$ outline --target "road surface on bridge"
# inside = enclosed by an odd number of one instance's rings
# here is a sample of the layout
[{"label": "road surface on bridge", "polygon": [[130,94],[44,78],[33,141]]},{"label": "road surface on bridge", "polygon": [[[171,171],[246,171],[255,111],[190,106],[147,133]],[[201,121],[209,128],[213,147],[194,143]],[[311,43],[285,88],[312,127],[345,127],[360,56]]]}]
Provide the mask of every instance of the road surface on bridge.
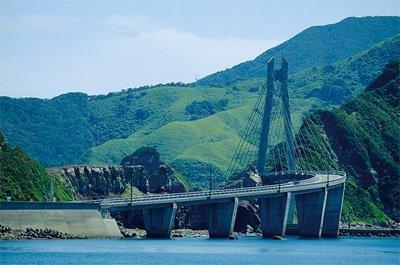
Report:
[{"label": "road surface on bridge", "polygon": [[[291,181],[280,184],[255,186],[255,187],[225,189],[221,189],[201,191],[178,193],[169,193],[149,195],[145,195],[132,198],[132,202],[130,197],[97,200],[91,201],[94,202],[100,203],[100,208],[103,209],[125,207],[130,206],[134,208],[149,205],[154,205],[172,203],[176,203],[179,205],[184,205],[203,204],[208,201],[215,201],[233,198],[238,198],[242,200],[259,198],[272,196],[277,193],[290,192],[294,194],[298,193],[309,192],[312,190],[328,187],[333,187],[344,183],[346,178],[345,173],[341,172],[314,172],[298,171],[296,172],[284,172],[282,175],[286,174],[310,176],[311,177],[298,181]],[[268,175],[277,175],[281,173],[271,173]]]}]

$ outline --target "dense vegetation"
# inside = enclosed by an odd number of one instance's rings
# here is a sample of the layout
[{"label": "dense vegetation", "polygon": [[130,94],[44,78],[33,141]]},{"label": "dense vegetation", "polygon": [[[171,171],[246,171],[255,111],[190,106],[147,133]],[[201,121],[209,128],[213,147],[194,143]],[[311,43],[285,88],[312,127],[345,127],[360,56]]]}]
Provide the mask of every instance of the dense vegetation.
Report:
[{"label": "dense vegetation", "polygon": [[[323,127],[331,147],[336,155],[332,161],[331,168],[344,170],[348,175],[348,180],[345,194],[344,213],[342,217],[346,218],[351,211],[357,219],[367,221],[382,221],[387,219],[387,215],[396,220],[400,221],[400,163],[400,105],[400,78],[399,61],[397,60],[389,63],[381,75],[359,95],[342,106],[331,110],[319,111],[311,116]],[[324,158],[315,153],[311,158],[311,164],[319,164]],[[305,133],[304,127],[309,125],[305,123],[299,133]]]},{"label": "dense vegetation", "polygon": [[0,122],[0,129],[11,143],[20,146],[46,166],[60,165],[72,163],[76,161],[76,156],[80,156],[89,148],[95,144],[92,127],[89,122],[88,117],[90,111],[88,99],[87,95],[80,93],[72,93],[59,96],[50,100],[46,100],[30,98],[16,99],[5,97],[0,97],[0,113],[1,117]]},{"label": "dense vegetation", "polygon": [[[6,197],[10,197],[14,200],[22,200],[27,201],[31,200],[40,201],[49,200],[49,194],[51,182],[51,177],[47,174],[45,169],[33,159],[26,154],[23,150],[17,147],[11,147],[7,142],[2,134],[0,132],[0,200],[5,200]],[[58,178],[54,176],[54,196],[59,200],[68,200],[72,199],[71,193],[65,187]]]},{"label": "dense vegetation", "polygon": [[220,111],[226,110],[227,105],[229,100],[225,99],[220,99],[219,101],[215,102],[207,100],[200,101],[196,101],[196,100],[189,104],[185,107],[186,113],[190,114],[191,116],[191,120],[194,120],[209,116],[216,113]]},{"label": "dense vegetation", "polygon": [[[302,154],[304,154],[305,162],[307,166],[307,170],[339,170],[347,172],[347,177],[342,217],[342,221],[347,221],[351,214],[351,221],[362,221],[370,223],[378,223],[389,220],[387,216],[384,212],[384,208],[380,202],[379,196],[374,188],[370,189],[362,186],[354,177],[354,171],[349,171],[347,165],[350,163],[357,164],[357,160],[352,160],[348,155],[344,157],[343,152],[353,153],[354,150],[343,149],[343,146],[338,146],[333,138],[332,134],[337,133],[336,128],[332,128],[329,123],[321,118],[341,110],[335,109],[331,111],[320,111],[314,112],[307,117],[302,125],[296,138],[301,140],[302,144],[300,148]],[[347,138],[346,132],[342,132],[334,137]],[[361,182],[366,177],[368,176],[358,175]],[[275,149],[280,147],[281,151],[285,146],[278,145]],[[284,162],[286,159],[284,155],[281,155],[281,158]],[[296,167],[301,168],[298,159]],[[354,124],[347,124],[346,127],[352,127]]]},{"label": "dense vegetation", "polygon": [[244,80],[255,77],[264,77],[266,72],[266,62],[273,56],[284,56],[288,61],[290,65],[289,71],[292,73],[318,66],[322,66],[352,56],[385,39],[396,34],[400,33],[400,17],[368,17],[358,18],[352,17],[335,24],[324,26],[316,26],[307,29],[285,42],[277,46],[266,51],[253,60],[242,63],[227,70],[210,75],[198,81],[200,85],[222,86],[231,84],[236,81],[240,80]]},{"label": "dense vegetation", "polygon": [[[307,90],[299,90],[298,93],[306,93],[305,98],[314,97],[331,104],[342,104],[353,97],[358,94],[380,74],[385,64],[392,59],[400,57],[399,53],[400,49],[400,34],[396,35],[376,44],[369,49],[358,54],[338,62],[317,68],[300,72],[294,75],[293,82],[293,87],[298,87],[297,82],[303,83]],[[322,81],[321,83],[314,82],[319,79]],[[324,76],[322,80],[319,77]]]},{"label": "dense vegetation", "polygon": [[[389,216],[400,222],[400,100],[400,80],[399,61],[393,61],[388,65],[383,73],[361,94],[338,109],[328,112],[322,112],[321,117],[333,148],[338,157],[340,166],[355,179],[356,184],[369,192],[372,201]],[[358,199],[356,196],[350,204],[354,205]]]}]

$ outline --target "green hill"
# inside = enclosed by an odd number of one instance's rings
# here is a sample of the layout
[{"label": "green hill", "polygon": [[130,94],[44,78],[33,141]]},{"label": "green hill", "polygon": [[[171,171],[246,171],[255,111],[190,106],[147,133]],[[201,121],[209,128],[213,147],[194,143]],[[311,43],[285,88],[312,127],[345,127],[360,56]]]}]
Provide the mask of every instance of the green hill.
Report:
[{"label": "green hill", "polygon": [[199,84],[213,86],[217,85],[222,86],[231,84],[236,81],[240,80],[244,80],[255,77],[263,77],[266,72],[266,61],[273,56],[285,56],[291,67],[289,71],[293,73],[313,67],[326,65],[361,52],[376,43],[396,34],[400,33],[400,17],[364,17],[360,18],[350,17],[332,25],[310,27],[287,41],[275,47],[268,50],[257,57],[253,60],[245,62],[224,71],[218,72],[199,80]]},{"label": "green hill", "polygon": [[[18,200],[29,201],[27,200],[43,201],[49,199],[49,193],[51,182],[51,177],[47,174],[45,169],[37,162],[28,155],[21,149],[17,147],[11,147],[6,141],[0,132],[0,198],[2,200],[9,196],[14,200]],[[69,190],[61,183],[59,179],[55,177],[54,180],[54,196],[59,200],[69,200],[73,198]]]},{"label": "green hill", "polygon": [[[57,166],[82,163],[99,164],[119,164],[122,158],[145,146],[155,147],[159,151],[166,162],[195,182],[202,184],[211,168],[221,177],[238,143],[264,81],[264,77],[255,77],[222,87],[197,87],[181,84],[171,84],[125,90],[121,92],[98,96],[91,96],[81,93],[69,93],[50,99],[20,98],[0,97],[0,129],[11,143],[20,146],[46,166]],[[379,43],[373,42],[389,32],[397,18],[389,17],[349,19],[336,24],[347,25],[348,30],[361,30],[363,24],[366,32],[378,25],[388,24],[386,29],[376,32],[378,37],[360,34],[367,38],[353,45],[349,34],[343,35],[344,39],[348,38],[347,46],[337,52],[336,59],[347,54],[352,56],[322,67],[315,67],[301,71],[294,61],[289,67],[298,71],[290,76],[289,86],[295,131],[299,127],[304,114],[317,108],[327,108],[341,103],[359,93],[362,87],[376,78],[388,60],[399,57],[399,35],[393,36]],[[359,43],[374,45],[357,54]],[[305,55],[313,53],[313,45],[304,50]],[[318,30],[337,27],[332,25],[317,27]],[[307,34],[320,34],[311,28]]]},{"label": "green hill", "polygon": [[[229,103],[226,110],[197,120],[173,121],[152,131],[140,130],[125,139],[114,139],[91,149],[86,158],[88,162],[95,163],[105,162],[112,163],[117,161],[124,155],[131,153],[136,149],[142,146],[151,146],[157,148],[168,163],[195,182],[200,183],[204,182],[211,167],[221,178],[232,156],[241,136],[256,100],[256,93],[250,91],[255,88],[259,89],[264,81],[261,77],[235,83],[230,86],[217,89],[213,88],[185,88],[180,91],[182,95],[191,94],[196,91],[216,100],[227,98]],[[291,108],[295,132],[300,125],[302,118],[305,113],[317,108],[324,108],[335,105],[343,100],[354,96],[361,91],[361,87],[377,77],[388,60],[397,57],[400,45],[400,36],[396,35],[360,54],[329,66],[316,68],[294,74],[289,78],[289,88],[291,92]],[[342,82],[349,85],[339,87],[345,91],[352,91],[344,98],[345,93],[338,91],[340,99],[324,101],[309,94],[313,91],[320,90],[322,95],[330,80],[340,80],[341,77],[346,79]],[[325,69],[337,69],[329,72]],[[355,67],[358,72],[353,72]],[[184,112],[183,107],[180,112]]]},{"label": "green hill", "polygon": [[[305,94],[305,98],[315,97],[325,102],[332,104],[341,104],[345,102],[361,92],[369,84],[381,73],[384,66],[392,59],[400,57],[400,34],[396,35],[376,44],[367,50],[356,55],[345,59],[333,64],[329,64],[321,67],[299,72],[293,76],[293,87],[300,87],[297,91],[301,96]],[[319,78],[323,76],[322,80]]]}]

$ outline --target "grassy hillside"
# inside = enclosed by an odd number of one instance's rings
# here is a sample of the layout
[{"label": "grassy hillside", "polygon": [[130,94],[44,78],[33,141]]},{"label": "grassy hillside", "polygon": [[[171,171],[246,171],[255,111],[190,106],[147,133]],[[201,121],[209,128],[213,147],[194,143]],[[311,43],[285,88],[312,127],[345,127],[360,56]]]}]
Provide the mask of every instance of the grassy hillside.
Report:
[{"label": "grassy hillside", "polygon": [[293,73],[313,67],[326,65],[345,58],[352,56],[385,39],[396,34],[400,33],[400,17],[366,17],[358,18],[352,17],[331,25],[311,27],[307,29],[285,42],[264,52],[252,61],[245,62],[224,71],[218,72],[199,80],[200,85],[222,86],[231,84],[236,81],[240,80],[244,80],[255,77],[263,77],[266,72],[266,63],[269,58],[273,56],[283,56],[287,58],[290,65],[290,72]]},{"label": "grassy hillside", "polygon": [[[14,200],[18,200],[29,201],[27,200],[43,201],[49,199],[49,193],[51,182],[51,178],[42,166],[26,154],[22,149],[11,147],[6,141],[1,133],[0,134],[0,200],[5,200],[9,195]],[[62,201],[72,199],[72,195],[63,185],[58,178],[54,178],[54,194],[57,199]]]},{"label": "grassy hillside", "polygon": [[[242,98],[234,99],[235,94],[229,95],[226,90],[214,89],[204,90],[177,85],[165,85],[148,88],[132,89],[118,93],[111,93],[105,96],[91,96],[81,93],[70,93],[48,100],[30,98],[16,99],[5,97],[0,97],[0,129],[12,143],[21,146],[46,166],[54,166],[77,163],[81,161],[81,157],[92,147],[114,138],[125,138],[135,132],[139,132],[145,135],[173,121],[184,121],[192,119],[192,114],[185,111],[185,107],[195,101],[213,99],[227,100],[228,107],[235,107],[242,102]],[[109,158],[117,163],[121,160],[122,156],[117,159]]]},{"label": "grassy hillside", "polygon": [[[255,78],[245,81],[237,82],[231,86],[220,88],[183,88],[179,91],[184,95],[191,94],[195,91],[205,93],[209,99],[220,100],[222,95],[229,100],[227,110],[196,120],[173,121],[152,131],[139,131],[124,139],[115,139],[93,148],[86,158],[88,162],[95,163],[105,162],[114,164],[124,155],[131,153],[136,149],[142,146],[152,146],[157,148],[168,163],[195,182],[200,183],[205,181],[211,168],[221,178],[232,156],[241,136],[256,100],[256,95],[261,88],[264,80],[260,78]],[[324,108],[335,105],[348,98],[353,97],[361,91],[361,87],[377,77],[388,60],[397,57],[400,45],[400,36],[396,35],[355,56],[328,66],[315,68],[292,75],[289,80],[289,87],[291,95],[291,106],[292,116],[295,132],[300,125],[304,114],[317,108]],[[330,96],[325,99],[310,94],[316,90],[321,91],[319,95],[329,94],[329,89],[327,85],[332,80],[342,80],[345,85],[338,88],[337,97]],[[180,112],[185,114],[184,104],[180,104]],[[344,91],[351,91],[346,97]]]}]

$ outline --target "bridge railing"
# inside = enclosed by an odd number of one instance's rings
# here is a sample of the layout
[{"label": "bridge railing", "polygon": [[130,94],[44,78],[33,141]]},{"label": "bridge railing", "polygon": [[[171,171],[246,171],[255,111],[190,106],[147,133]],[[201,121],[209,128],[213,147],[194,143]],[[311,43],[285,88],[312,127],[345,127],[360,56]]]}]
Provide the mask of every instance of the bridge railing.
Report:
[{"label": "bridge railing", "polygon": [[276,171],[267,173],[264,175],[262,176],[275,175],[283,175],[287,174],[290,175],[292,174],[297,175],[295,174],[308,175],[314,176],[317,174],[328,174],[344,176],[346,175],[346,173],[342,171],[332,170],[327,170],[309,171],[290,170],[287,170],[283,171]]},{"label": "bridge railing", "polygon": [[[256,193],[260,194],[271,191],[280,192],[294,191],[298,189],[305,188],[321,187],[321,185],[332,186],[343,183],[343,178],[345,179],[347,173],[340,171],[285,171],[281,172],[283,173],[273,172],[268,174],[284,174],[288,173],[293,174],[308,174],[314,177],[301,181],[287,182],[279,184],[267,185],[263,185],[252,187],[226,189],[212,190],[210,195],[214,198],[236,196],[242,197],[248,194]],[[210,194],[209,189],[204,191],[188,192],[181,193],[157,194],[145,195],[131,198],[133,203],[137,203],[150,201],[191,198],[209,198]],[[130,197],[124,197],[122,198],[112,198],[92,200],[70,201],[64,203],[95,203],[103,205],[114,204],[123,204],[130,203]],[[326,180],[315,181],[318,175],[328,175]],[[329,179],[329,175],[335,176],[339,176],[340,178]],[[61,204],[64,202],[59,202],[57,203]]]},{"label": "bridge railing", "polygon": [[[202,191],[192,192],[174,193],[154,194],[135,197],[136,198],[151,198],[149,199],[158,198],[164,198],[167,196],[179,197],[182,196],[194,196],[209,195],[209,190],[206,190]],[[212,194],[216,194],[220,192],[227,193],[225,192],[236,191],[244,191],[249,189],[253,189],[257,190],[257,187],[269,187],[266,189],[274,189],[275,185],[259,185],[261,186],[252,187],[240,188],[224,189],[220,189],[212,190]],[[315,177],[316,173],[311,171],[281,171],[277,172],[272,172],[267,174],[270,175],[283,175],[287,174],[310,175],[314,177]],[[121,201],[130,200],[130,197],[125,197],[123,198],[112,198],[108,199],[88,200],[91,202],[100,202],[106,200],[117,201]],[[286,184],[282,183],[281,186]],[[305,180],[303,181],[308,181],[309,179]],[[263,190],[265,189],[267,188],[263,188]]]},{"label": "bridge railing", "polygon": [[[325,184],[330,183],[327,181],[315,183],[304,183],[304,181],[296,184],[292,183],[284,183],[280,185],[277,184],[273,185],[261,186],[241,188],[214,190],[211,193],[214,198],[219,195],[225,195],[225,196],[230,194],[234,195],[239,193],[261,191],[275,190],[279,188],[282,190],[292,187],[298,187],[296,188],[305,187],[320,186],[321,184]],[[161,194],[147,195],[133,198],[134,203],[135,202],[152,201],[157,200],[177,198],[205,197],[207,197],[210,195],[210,191],[200,191],[196,192],[191,192],[168,194]],[[99,200],[93,200],[90,202],[107,203],[105,204],[114,203],[123,203],[130,202],[130,197],[126,197],[124,198],[119,198]],[[344,172],[331,171],[330,174],[335,175],[345,176]],[[326,172],[314,173],[316,172],[310,172],[314,175],[321,174],[327,174]],[[334,185],[334,180],[329,182]]]},{"label": "bridge railing", "polygon": [[[296,183],[291,182],[287,183],[261,186],[242,188],[225,189],[215,190],[211,191],[211,195],[213,198],[234,196],[241,195],[251,194],[255,192],[278,191],[290,191],[287,189],[292,189],[319,187],[322,185],[326,185],[328,184],[335,185],[343,182],[342,178],[338,179],[328,180],[323,181],[311,182],[307,178],[307,182],[303,181]],[[152,201],[162,200],[179,199],[202,198],[209,198],[210,194],[210,191],[196,191],[198,192],[172,193],[174,194],[161,194],[147,195],[133,198],[132,202],[138,203]],[[114,204],[125,204],[131,201],[130,197],[123,198],[116,198],[112,199],[96,200],[91,202],[97,202],[103,205]],[[315,179],[320,175],[325,175],[329,174],[344,177],[347,175],[343,172],[335,171],[328,172],[306,172],[315,176],[311,179]]]}]

